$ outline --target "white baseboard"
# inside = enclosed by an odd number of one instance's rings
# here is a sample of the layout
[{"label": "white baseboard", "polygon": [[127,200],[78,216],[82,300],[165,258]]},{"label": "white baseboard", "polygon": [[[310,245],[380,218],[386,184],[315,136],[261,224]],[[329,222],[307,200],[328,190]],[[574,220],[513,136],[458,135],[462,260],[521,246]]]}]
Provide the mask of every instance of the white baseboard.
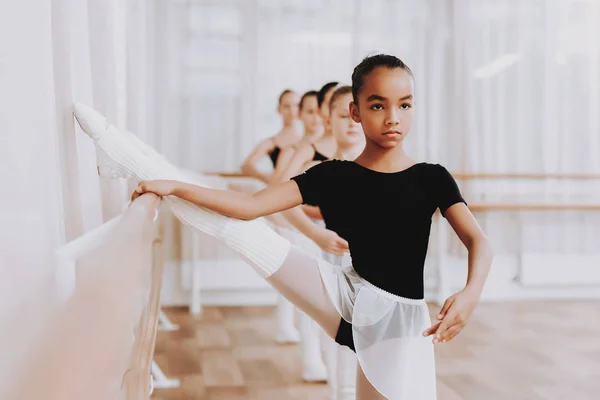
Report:
[{"label": "white baseboard", "polygon": [[600,254],[567,254],[535,253],[526,253],[521,256],[521,271],[519,275],[519,282],[524,285],[545,286],[583,285],[585,286],[596,285],[600,285]]},{"label": "white baseboard", "polygon": [[[200,279],[204,290],[232,290],[239,289],[262,290],[270,288],[269,284],[241,259],[235,259],[226,258],[218,260],[201,260],[195,264],[200,267]],[[169,263],[169,268],[180,268],[181,274],[181,287],[187,290],[191,289],[192,277],[192,264],[189,260],[179,263]]]},{"label": "white baseboard", "polygon": [[211,290],[202,292],[203,306],[272,306],[277,304],[277,293],[274,289],[258,290],[250,290],[239,289],[235,290]]},{"label": "white baseboard", "polygon": [[[523,261],[514,256],[506,256],[500,255],[495,257],[494,262],[481,297],[481,302],[540,300],[565,300],[600,299],[600,283],[593,274],[600,272],[600,263],[596,263],[596,258],[571,256],[556,257],[556,263],[549,262],[550,255],[536,259],[532,257],[527,260],[527,264],[518,264]],[[449,282],[449,287],[453,293],[462,289],[466,281],[467,273],[467,259],[452,257],[447,257],[444,262]],[[434,301],[436,297],[437,282],[430,280],[425,280],[426,300]],[[575,265],[572,269],[572,277],[568,279],[558,279],[563,268]]]}]

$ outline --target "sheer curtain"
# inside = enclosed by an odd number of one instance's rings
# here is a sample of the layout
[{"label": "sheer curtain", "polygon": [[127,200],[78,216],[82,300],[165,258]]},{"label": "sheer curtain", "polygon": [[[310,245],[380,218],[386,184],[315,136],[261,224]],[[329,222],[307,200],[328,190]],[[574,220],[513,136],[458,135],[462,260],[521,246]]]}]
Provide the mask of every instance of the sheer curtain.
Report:
[{"label": "sheer curtain", "polygon": [[[457,0],[453,2],[454,43],[452,56],[456,66],[455,74],[456,116],[454,126],[461,147],[453,150],[461,153],[461,163],[454,166],[463,171],[507,173],[598,173],[600,145],[599,125],[600,71],[600,36],[597,28],[600,17],[600,3],[593,1],[577,0],[525,1],[503,0],[494,2],[479,0]],[[597,254],[600,216],[598,212],[562,211],[552,212],[491,213],[480,217],[493,237],[497,251],[513,253],[519,249],[524,253]],[[579,180],[519,180],[464,183],[474,200],[553,202],[598,202],[600,197],[599,181]]]},{"label": "sheer curtain", "polygon": [[309,1],[305,2],[258,0],[251,2],[228,2],[221,4],[200,1],[169,4],[175,35],[181,43],[168,57],[174,71],[181,72],[181,78],[171,86],[175,95],[188,104],[182,111],[187,122],[177,137],[190,136],[195,142],[192,150],[180,143],[180,148],[196,154],[205,140],[214,160],[194,161],[187,157],[191,167],[195,161],[198,168],[234,168],[256,141],[277,131],[278,119],[275,111],[278,94],[286,87],[302,91],[318,88],[328,80],[338,80],[349,84],[352,67],[373,50],[390,52],[405,60],[415,72],[417,96],[417,125],[407,144],[417,153],[416,157],[439,159],[456,171],[515,172],[591,172],[600,169],[598,129],[599,67],[598,3],[590,0],[499,0],[453,0],[448,2],[399,0]]},{"label": "sheer curtain", "polygon": [[460,63],[457,73],[466,105],[463,123],[468,147],[464,148],[465,170],[509,172],[599,172],[600,164],[597,155],[600,151],[599,122],[600,35],[597,28],[600,10],[597,2],[576,0],[524,1],[505,0],[494,2],[478,0],[457,0],[454,6],[456,40],[455,57]]},{"label": "sheer curtain", "polygon": [[170,86],[181,102],[181,110],[174,120],[177,127],[167,134],[173,142],[164,146],[187,167],[198,170],[237,170],[241,161],[260,139],[273,135],[281,128],[276,110],[278,94],[287,87],[298,91],[317,90],[326,82],[334,80],[350,85],[352,70],[367,54],[380,51],[396,54],[410,65],[417,79],[418,111],[414,133],[407,144],[416,158],[436,157],[458,163],[459,153],[447,151],[447,145],[457,142],[449,133],[451,121],[448,104],[451,93],[452,5],[447,3],[376,0],[335,1],[315,0],[306,2],[257,0],[253,2],[229,2],[222,4],[198,1],[187,4],[176,3],[169,5],[170,15],[174,16],[168,35],[179,38],[181,55],[170,49],[168,60],[169,75],[181,74],[176,83]]},{"label": "sheer curtain", "polygon": [[[127,2],[112,0],[65,1],[33,0],[35,1],[0,4],[0,83],[3,89],[0,93],[0,141],[1,179],[4,187],[0,210],[0,325],[5,328],[0,335],[3,356],[0,365],[0,398],[18,398],[8,393],[24,382],[30,363],[35,363],[35,349],[39,347],[52,326],[61,317],[54,279],[56,271],[54,252],[61,245],[84,234],[121,211],[126,204],[126,190],[123,182],[103,182],[98,178],[94,145],[73,121],[72,102],[79,101],[95,107],[109,117],[111,121],[123,127],[136,116],[141,120],[153,114],[143,96],[134,96],[146,84],[127,78],[144,72],[150,55],[139,54],[139,45],[148,39],[146,28],[134,24],[145,14],[139,8],[144,2],[131,0]],[[140,38],[138,42],[128,42],[127,37]],[[148,106],[140,111],[133,106]]]}]

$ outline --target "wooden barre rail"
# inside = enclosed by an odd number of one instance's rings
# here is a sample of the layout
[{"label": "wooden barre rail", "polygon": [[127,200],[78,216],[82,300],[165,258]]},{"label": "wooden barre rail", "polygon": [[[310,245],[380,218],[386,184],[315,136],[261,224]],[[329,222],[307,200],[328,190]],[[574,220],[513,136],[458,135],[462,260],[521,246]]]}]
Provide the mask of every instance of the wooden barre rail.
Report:
[{"label": "wooden barre rail", "polygon": [[214,172],[202,172],[201,174],[208,176],[216,176],[228,178],[251,178],[256,179],[256,178],[241,172],[216,172],[212,171]]},{"label": "wooden barre rail", "polygon": [[[452,173],[453,177],[458,180],[496,179],[525,179],[542,180],[546,179],[565,180],[600,180],[600,174],[591,173],[587,174],[583,173],[550,173],[546,174],[538,173]],[[254,178],[241,172],[219,172],[212,171],[201,173],[208,176],[218,176],[228,178]]]}]

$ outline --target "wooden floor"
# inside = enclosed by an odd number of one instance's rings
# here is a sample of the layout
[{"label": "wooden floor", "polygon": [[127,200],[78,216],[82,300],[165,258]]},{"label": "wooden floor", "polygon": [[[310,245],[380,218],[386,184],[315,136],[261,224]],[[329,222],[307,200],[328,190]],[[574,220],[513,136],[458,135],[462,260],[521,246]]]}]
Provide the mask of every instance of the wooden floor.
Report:
[{"label": "wooden floor", "polygon": [[[439,400],[600,400],[600,302],[583,302],[529,302],[481,304],[473,316],[468,327],[453,341],[436,347]],[[269,307],[206,308],[203,315],[197,318],[191,317],[185,308],[174,308],[165,310],[170,319],[182,327],[178,332],[158,332],[155,359],[168,377],[181,379],[183,387],[176,389],[155,389],[153,400],[190,399],[217,399],[221,400],[258,399],[264,400],[307,399],[316,400],[327,399],[327,387],[323,384],[302,384],[299,347],[295,345],[281,346],[274,344],[274,309]],[[430,309],[434,314],[439,308],[433,305]]]}]

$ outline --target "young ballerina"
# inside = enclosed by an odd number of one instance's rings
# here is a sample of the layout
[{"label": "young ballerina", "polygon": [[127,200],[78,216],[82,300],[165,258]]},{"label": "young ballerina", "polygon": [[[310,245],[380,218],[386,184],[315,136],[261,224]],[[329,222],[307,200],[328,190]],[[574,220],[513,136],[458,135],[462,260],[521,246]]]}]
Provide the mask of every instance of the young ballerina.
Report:
[{"label": "young ballerina", "polygon": [[[356,352],[359,365],[357,369],[356,395],[358,399],[436,400],[436,387],[433,345],[453,339],[465,326],[480,298],[492,262],[492,250],[486,237],[467,207],[453,178],[440,164],[416,163],[405,154],[402,144],[411,127],[414,110],[413,76],[409,68],[398,58],[388,55],[376,55],[365,59],[355,69],[352,76],[353,99],[349,111],[353,120],[361,123],[366,140],[364,151],[353,161],[334,160],[322,163],[284,183],[273,185],[255,194],[239,193],[206,188],[174,180],[142,180],[131,198],[150,191],[166,198],[174,213],[197,229],[213,236],[238,252],[276,289],[319,323],[330,336]],[[468,250],[468,274],[465,287],[447,299],[437,317],[438,321],[432,326],[424,299],[423,270],[433,214],[439,209]],[[326,224],[349,241],[352,264],[340,269],[295,247],[256,221],[245,221],[298,206],[303,203],[319,206]],[[147,171],[151,166],[131,161],[138,177],[161,176]],[[201,210],[187,208],[190,203],[233,218],[229,219]],[[127,167],[126,154],[117,154],[122,166]],[[120,150],[115,147],[110,150],[116,154]]]},{"label": "young ballerina", "polygon": [[[353,120],[349,113],[349,106],[352,101],[352,86],[342,86],[336,88],[333,92],[329,101],[326,124],[326,128],[331,134],[335,141],[335,151],[332,156],[332,159],[339,160],[354,160],[364,150],[365,140],[364,134],[361,125]],[[302,167],[304,171],[327,160],[311,160]]]},{"label": "young ballerina", "polygon": [[[277,343],[283,344],[300,342],[302,350],[302,377],[305,382],[322,382],[327,380],[327,370],[321,356],[320,331],[311,319],[303,313],[300,314],[299,323],[300,333],[295,327],[295,306],[281,295],[278,297],[276,314],[277,328],[275,335]],[[319,112],[318,101],[318,91],[307,91],[301,98],[299,108],[299,116],[304,128],[304,136],[303,141],[314,142],[322,133],[322,120]],[[310,251],[312,250],[309,241],[286,220],[280,216],[283,221],[276,219],[271,220],[274,224],[275,230],[293,243]],[[276,150],[279,155],[272,159],[275,169],[289,161],[289,157]],[[326,229],[314,230],[326,234]]]},{"label": "young ballerina", "polygon": [[[277,310],[277,330],[274,335],[277,343],[282,344],[299,343],[302,339],[303,347],[303,379],[308,382],[318,382],[326,379],[326,370],[319,357],[315,357],[314,345],[315,341],[308,337],[300,337],[312,334],[306,328],[306,322],[303,317],[300,322],[303,333],[297,330],[295,324],[295,307],[282,296],[279,296]],[[301,98],[299,104],[299,117],[304,129],[303,142],[314,142],[322,135],[322,120],[319,113],[318,100],[319,92],[313,91],[307,91]],[[293,154],[295,142],[289,142],[287,146],[277,146],[269,152],[269,156],[273,164],[273,169],[283,168],[290,159],[289,155]],[[276,231],[293,241],[299,237],[295,234],[293,225],[282,216],[277,214],[269,216],[269,221],[272,222]],[[290,102],[290,91],[284,91],[280,103],[280,108],[286,109],[286,103]],[[278,140],[277,136],[257,146],[257,150],[266,149],[266,145],[271,145]],[[255,161],[260,152],[256,151],[248,157],[248,161]],[[321,229],[312,231],[322,236],[326,235],[326,230]],[[286,114],[282,112],[285,124]]]},{"label": "young ballerina", "polygon": [[282,92],[279,98],[278,111],[282,118],[283,126],[282,130],[275,136],[262,140],[253,150],[243,162],[241,168],[243,173],[261,180],[267,184],[271,178],[272,173],[265,173],[258,168],[259,161],[268,155],[275,167],[278,157],[282,149],[298,143],[302,138],[302,133],[297,129],[299,102],[299,98],[296,92],[287,89]]},{"label": "young ballerina", "polygon": [[[361,126],[351,119],[348,111],[352,98],[352,90],[350,86],[344,86],[335,90],[328,106],[331,110],[330,116],[326,123],[336,141],[336,152],[333,157],[337,159],[355,159],[364,148],[365,141]],[[322,346],[328,349],[328,355],[336,350],[333,346],[338,347],[332,339],[320,337],[322,331],[315,322],[302,312],[300,322],[303,368],[303,377],[305,381],[311,381],[324,380],[329,375],[330,382],[337,382],[336,372],[330,368],[328,373],[321,354]],[[321,255],[321,250],[315,243],[298,231],[285,233],[279,230],[279,234],[283,234],[295,244],[312,254]],[[323,161],[311,161],[304,167],[307,169]],[[337,390],[332,386],[332,391]],[[278,307],[278,319],[280,313]]]},{"label": "young ballerina", "polygon": [[[364,150],[365,142],[362,126],[351,118],[349,111],[349,106],[352,101],[352,88],[348,86],[342,86],[335,90],[330,100],[330,116],[327,122],[331,129],[333,136],[336,140],[336,151],[333,156],[333,160],[354,160]],[[328,380],[330,391],[330,399],[335,400],[346,400],[355,398],[355,381],[357,362],[355,354],[345,346],[340,346],[332,338],[324,337],[322,339],[326,362],[328,369]],[[322,256],[334,265],[343,265],[344,258],[323,251]],[[305,169],[317,165],[319,161],[312,161],[306,165]]]},{"label": "young ballerina", "polygon": [[[349,105],[352,101],[352,88],[348,86],[343,86],[336,89],[331,98],[329,107],[330,111],[329,118],[327,122],[336,141],[336,151],[332,158],[336,160],[353,160],[364,150],[365,142],[362,126],[351,118],[349,111]],[[355,381],[357,362],[355,354],[345,346],[339,346],[334,339],[324,336],[322,340],[328,372],[328,380],[330,391],[330,400],[346,400],[355,398]],[[343,258],[323,251],[322,257],[335,265],[343,265]],[[310,161],[304,168],[307,169],[324,161]]]},{"label": "young ballerina", "polygon": [[[301,141],[294,146],[287,149],[282,152],[281,157],[284,161],[276,169],[271,177],[270,183],[279,183],[290,178],[291,176],[289,171],[299,172],[306,163],[313,161],[322,161],[330,159],[335,150],[335,140],[331,133],[330,127],[325,125],[324,133],[316,140],[305,140]],[[332,95],[338,85],[338,82],[329,82],[320,89],[317,97],[319,112],[323,121],[329,120],[329,104]]]},{"label": "young ballerina", "polygon": [[271,179],[280,171],[285,170],[297,148],[303,144],[308,143],[313,143],[319,139],[324,133],[323,126],[323,121],[318,102],[319,92],[311,90],[302,95],[299,105],[299,117],[304,128],[304,135],[301,140],[286,147],[282,148],[273,152],[276,156],[272,158],[274,170]]},{"label": "young ballerina", "polygon": [[[295,326],[295,307],[284,296],[278,295],[276,318],[277,322],[276,341],[281,344],[301,342],[302,355],[302,377],[305,382],[322,382],[327,380],[327,370],[321,355],[320,330],[306,314],[300,312],[299,325],[299,333]],[[322,134],[322,121],[318,106],[318,91],[307,91],[300,99],[299,116],[304,128],[304,136],[303,141],[313,142]],[[313,250],[309,242],[284,218],[280,216],[283,221],[273,221],[277,232],[295,244],[309,251]],[[274,167],[279,168],[290,159],[281,152],[278,158],[274,163]]]}]

